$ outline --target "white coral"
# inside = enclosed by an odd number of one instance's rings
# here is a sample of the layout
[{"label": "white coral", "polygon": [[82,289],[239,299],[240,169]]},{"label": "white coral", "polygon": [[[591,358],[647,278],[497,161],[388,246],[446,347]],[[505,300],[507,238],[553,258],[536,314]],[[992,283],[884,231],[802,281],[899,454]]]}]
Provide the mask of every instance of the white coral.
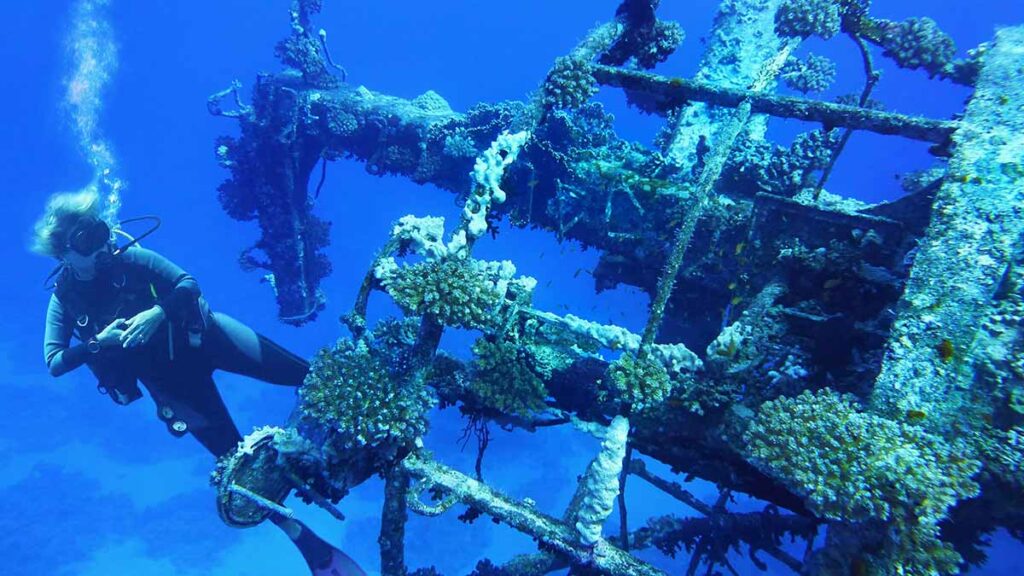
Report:
[{"label": "white coral", "polygon": [[575,526],[582,543],[587,546],[595,546],[602,540],[601,536],[603,524],[614,508],[616,499],[619,493],[619,480],[628,439],[629,420],[620,415],[615,417],[608,428],[601,446],[601,452],[590,464],[584,478],[584,495]]},{"label": "white coral", "polygon": [[502,204],[506,198],[506,192],[499,187],[506,168],[515,161],[521,149],[530,136],[529,131],[522,131],[512,135],[506,131],[501,134],[481,156],[477,158],[471,175],[476,185],[466,202],[463,213],[469,235],[475,238],[482,236],[487,230],[486,217],[492,203]]},{"label": "white coral", "polygon": [[444,227],[445,221],[443,217],[416,217],[412,215],[407,215],[399,219],[392,231],[392,237],[411,244],[413,252],[423,256],[429,260],[445,256],[448,251],[443,242]]}]

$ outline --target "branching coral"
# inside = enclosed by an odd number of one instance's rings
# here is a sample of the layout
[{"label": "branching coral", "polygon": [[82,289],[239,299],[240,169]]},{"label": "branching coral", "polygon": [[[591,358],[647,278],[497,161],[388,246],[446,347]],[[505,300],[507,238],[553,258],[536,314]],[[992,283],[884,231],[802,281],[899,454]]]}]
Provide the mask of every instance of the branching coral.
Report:
[{"label": "branching coral", "polygon": [[382,277],[382,282],[396,303],[409,313],[417,315],[430,314],[444,324],[457,327],[483,329],[492,325],[498,310],[504,300],[504,295],[488,277],[478,261],[450,257],[425,261],[411,265],[394,268]]},{"label": "branching coral", "polygon": [[779,74],[790,88],[804,93],[825,91],[832,85],[836,76],[836,67],[834,62],[827,57],[811,54],[803,61],[796,58],[789,59]]},{"label": "branching coral", "polygon": [[911,514],[923,523],[936,523],[944,518],[947,510],[959,499],[974,496],[978,488],[971,478],[978,469],[977,461],[960,455],[957,448],[915,426],[891,421],[859,410],[852,399],[827,389],[814,393],[806,391],[794,398],[782,397],[764,404],[745,436],[751,456],[760,468],[783,481],[796,492],[805,495],[812,510],[826,518],[854,522],[872,519],[889,520],[898,515]]},{"label": "branching coral", "polygon": [[544,108],[549,109],[569,108],[573,109],[581,107],[597,92],[597,87],[592,75],[590,64],[582,58],[571,56],[564,56],[556,59],[541,89],[540,102]]},{"label": "branching coral", "polygon": [[[528,307],[537,281],[527,276],[516,277],[516,267],[509,261],[492,262],[473,259],[464,253],[465,230],[457,232],[450,243],[444,244],[444,219],[437,217],[415,217],[410,215],[402,218],[393,227],[388,248],[374,263],[373,276],[406,313],[419,316],[429,315],[442,324],[461,328],[484,330],[498,329],[518,307]],[[393,252],[401,256],[416,255],[423,256],[425,260],[409,265],[399,265],[395,258],[386,254]]]},{"label": "branching coral", "polygon": [[610,365],[607,377],[607,384],[621,402],[635,410],[639,410],[658,405],[666,399],[672,391],[674,384],[663,364],[651,355],[640,358],[628,353],[622,355],[618,360]]},{"label": "branching coral", "polygon": [[865,560],[867,566],[878,566],[878,573],[889,573],[893,566],[914,574],[954,573],[959,557],[949,544],[939,541],[938,523],[947,517],[948,511],[958,500],[977,496],[979,487],[971,478],[979,469],[979,462],[963,454],[965,447],[951,444],[912,425],[891,421],[859,410],[852,399],[826,389],[815,393],[806,391],[794,398],[782,397],[764,404],[744,437],[753,463],[807,498],[808,506],[823,518],[846,523],[866,523],[862,540],[877,537],[879,526],[886,526],[890,534],[881,546],[867,545],[875,550]]},{"label": "branching coral", "polygon": [[834,0],[784,0],[776,12],[775,21],[776,31],[780,36],[805,38],[816,35],[828,40],[839,32],[841,23],[839,7]]},{"label": "branching coral", "polygon": [[635,55],[638,64],[645,69],[649,69],[664,61],[675,51],[685,38],[685,33],[682,28],[677,22],[657,20],[653,29],[653,37],[646,46],[644,51]]},{"label": "branching coral", "polygon": [[740,186],[745,186],[752,190],[762,190],[784,196],[793,196],[810,185],[813,174],[827,166],[833,149],[838,145],[842,134],[841,130],[833,129],[826,132],[821,130],[804,133],[796,137],[788,150],[763,141],[751,140],[743,141],[731,155],[729,175]]},{"label": "branching coral", "polygon": [[304,414],[338,433],[345,448],[369,447],[386,449],[410,444],[425,433],[428,425],[426,414],[434,400],[428,389],[419,381],[406,379],[395,370],[403,365],[379,349],[369,346],[365,340],[354,342],[342,339],[333,349],[326,348],[317,353],[300,394]]},{"label": "branching coral", "polygon": [[894,59],[900,67],[912,69],[922,68],[932,76],[940,74],[945,66],[951,63],[955,54],[955,45],[952,39],[938,27],[934,20],[926,17],[910,18],[900,22],[884,22],[881,26],[882,35],[881,44],[885,51],[885,55]]},{"label": "branching coral", "polygon": [[472,378],[468,388],[483,406],[506,413],[524,417],[544,409],[547,392],[541,379],[532,371],[528,362],[528,354],[514,343],[489,340],[481,337],[473,346],[475,357],[472,363]]}]

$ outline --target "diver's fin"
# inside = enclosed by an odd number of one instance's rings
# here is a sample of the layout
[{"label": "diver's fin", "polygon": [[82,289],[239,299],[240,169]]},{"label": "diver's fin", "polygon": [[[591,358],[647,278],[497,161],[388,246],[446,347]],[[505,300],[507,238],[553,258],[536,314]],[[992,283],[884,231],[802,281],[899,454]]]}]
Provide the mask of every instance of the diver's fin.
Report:
[{"label": "diver's fin", "polygon": [[352,558],[337,548],[332,548],[330,559],[326,566],[315,568],[311,567],[313,576],[366,576],[366,574]]}]

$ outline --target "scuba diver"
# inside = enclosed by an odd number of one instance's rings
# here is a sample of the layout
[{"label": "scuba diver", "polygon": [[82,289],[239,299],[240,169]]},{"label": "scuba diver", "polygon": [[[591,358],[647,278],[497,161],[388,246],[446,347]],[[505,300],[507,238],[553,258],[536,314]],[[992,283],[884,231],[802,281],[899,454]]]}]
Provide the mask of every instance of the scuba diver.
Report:
[{"label": "scuba diver", "polygon": [[[217,458],[234,451],[241,438],[211,376],[218,369],[248,376],[273,384],[300,387],[310,367],[306,361],[225,314],[211,311],[195,278],[159,254],[136,245],[140,239],[153,232],[160,223],[119,249],[109,226],[100,216],[100,199],[96,191],[54,194],[35,227],[33,251],[61,261],[48,280],[56,278],[47,311],[44,344],[45,361],[51,375],[57,377],[86,364],[99,380],[98,389],[122,406],[142,397],[137,383],[141,382],[157,405],[157,415],[176,438],[190,434]],[[274,513],[269,518],[289,536],[315,576],[366,576],[349,556],[324,541],[299,521]],[[73,335],[80,343],[71,345]]]}]

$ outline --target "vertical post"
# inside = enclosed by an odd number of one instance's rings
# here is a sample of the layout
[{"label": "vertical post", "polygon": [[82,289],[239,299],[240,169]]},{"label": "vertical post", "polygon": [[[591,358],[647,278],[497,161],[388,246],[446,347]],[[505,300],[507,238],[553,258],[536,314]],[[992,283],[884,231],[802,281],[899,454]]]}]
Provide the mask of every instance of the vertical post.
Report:
[{"label": "vertical post", "polygon": [[406,497],[410,482],[407,472],[400,466],[395,466],[387,475],[385,481],[385,499],[382,512],[382,524],[378,542],[380,547],[382,576],[405,576],[407,571],[404,562],[404,542],[405,526],[408,516],[406,504]]},{"label": "vertical post", "polygon": [[[645,358],[654,342],[680,267],[695,230],[716,184],[724,168],[730,152],[737,138],[747,125],[752,113],[751,100],[746,99],[722,121],[715,134],[714,145],[705,162],[697,182],[692,206],[677,230],[666,264],[658,283],[656,294],[651,303],[649,316],[637,355],[641,359]],[[763,92],[773,85],[782,66],[799,44],[799,40],[787,39],[777,53],[762,63],[750,87],[751,92]]]},{"label": "vertical post", "polygon": [[[745,88],[757,78],[762,62],[768,60],[783,47],[774,30],[775,13],[782,0],[733,0],[720,6],[711,30],[706,36],[708,44],[694,79],[724,87]],[[711,108],[705,104],[695,102],[680,109],[671,127],[672,135],[663,152],[671,163],[680,169],[682,174],[690,174],[698,163],[697,153],[699,140],[705,138],[713,147],[718,145],[714,132],[716,126],[729,118],[731,111]],[[756,128],[746,127],[753,137],[761,137],[767,127],[763,121]]]}]

